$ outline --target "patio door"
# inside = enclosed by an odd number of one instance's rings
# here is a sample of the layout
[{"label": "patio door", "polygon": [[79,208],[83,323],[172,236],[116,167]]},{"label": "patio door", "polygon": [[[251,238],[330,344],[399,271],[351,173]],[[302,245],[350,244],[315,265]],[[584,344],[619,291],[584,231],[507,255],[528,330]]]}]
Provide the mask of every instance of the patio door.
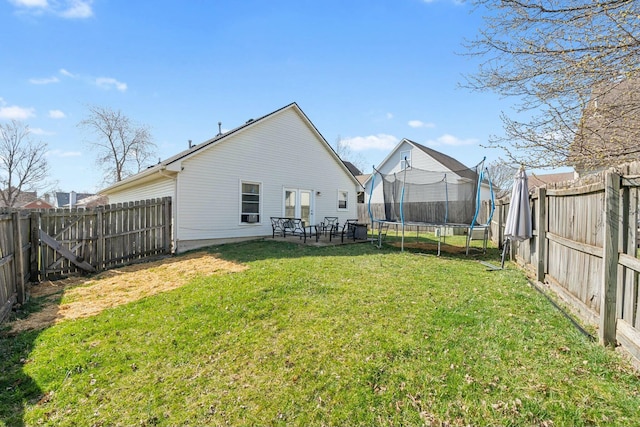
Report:
[{"label": "patio door", "polygon": [[314,224],[314,220],[313,191],[309,190],[295,189],[284,189],[284,217],[290,217],[301,218],[305,223],[305,225],[310,225]]}]

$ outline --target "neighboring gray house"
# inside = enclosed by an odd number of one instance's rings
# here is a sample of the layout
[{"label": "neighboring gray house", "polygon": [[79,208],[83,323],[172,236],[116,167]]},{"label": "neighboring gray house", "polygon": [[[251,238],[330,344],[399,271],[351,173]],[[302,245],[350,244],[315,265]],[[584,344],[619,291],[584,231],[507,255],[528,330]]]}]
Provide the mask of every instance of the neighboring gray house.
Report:
[{"label": "neighboring gray house", "polygon": [[326,216],[338,216],[341,223],[350,218],[357,218],[356,195],[362,187],[328,143],[295,102],[284,107],[192,147],[139,173],[102,190],[101,194],[108,196],[110,203],[115,203],[171,196],[173,201],[173,237],[174,251],[180,252],[208,245],[268,236],[272,233],[270,217],[289,216],[302,218],[308,224],[318,224]]},{"label": "neighboring gray house", "polygon": [[[478,175],[459,161],[447,155],[405,138],[401,140],[376,169],[383,174],[390,174],[400,172],[404,169],[405,163],[412,168],[433,172],[435,180],[446,174],[448,182],[455,184],[467,182],[474,182],[478,181]],[[364,183],[366,202],[370,199],[372,181],[375,187],[371,196],[371,204],[384,203],[381,180],[373,180],[370,175]],[[487,201],[490,197],[490,190],[488,184],[482,184],[481,189],[481,199]],[[447,196],[450,201],[458,200],[458,196],[455,191],[455,187],[451,187]],[[423,201],[431,201],[426,199]]]}]

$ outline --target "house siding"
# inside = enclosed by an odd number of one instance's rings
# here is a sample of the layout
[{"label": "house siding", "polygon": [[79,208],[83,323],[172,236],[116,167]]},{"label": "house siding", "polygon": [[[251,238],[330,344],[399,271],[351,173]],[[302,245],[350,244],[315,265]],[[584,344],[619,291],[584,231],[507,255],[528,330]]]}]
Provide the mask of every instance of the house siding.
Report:
[{"label": "house siding", "polygon": [[[312,190],[315,198],[314,222],[318,223],[326,216],[338,216],[343,223],[346,218],[356,218],[356,185],[325,144],[320,141],[295,110],[287,109],[271,118],[226,139],[183,162],[183,169],[178,178],[178,192],[180,199],[177,213],[178,221],[176,235],[179,243],[203,239],[223,239],[264,236],[271,235],[270,216],[283,216],[283,192],[285,188]],[[244,181],[261,183],[261,203],[260,222],[255,224],[241,224],[240,219],[240,185]],[[349,190],[348,211],[337,210],[338,189]]]},{"label": "house siding", "polygon": [[[121,202],[169,195],[174,198],[173,226],[174,250],[178,252],[209,245],[272,235],[270,216],[283,216],[284,189],[310,190],[313,195],[313,222],[317,224],[326,216],[337,216],[342,224],[346,219],[357,218],[357,192],[361,187],[295,103],[291,105],[206,143],[183,155],[179,154],[167,163],[166,173],[176,173],[175,180],[167,178],[149,181],[149,177],[107,190],[110,200]],[[240,223],[241,182],[260,183],[261,197],[260,222],[253,224]],[[348,209],[338,209],[338,190],[348,191]]]},{"label": "house siding", "polygon": [[144,185],[136,186],[125,189],[113,194],[109,194],[109,203],[122,203],[132,201],[151,199],[155,198],[170,197],[175,198],[175,181],[171,178],[158,175],[158,179]]}]

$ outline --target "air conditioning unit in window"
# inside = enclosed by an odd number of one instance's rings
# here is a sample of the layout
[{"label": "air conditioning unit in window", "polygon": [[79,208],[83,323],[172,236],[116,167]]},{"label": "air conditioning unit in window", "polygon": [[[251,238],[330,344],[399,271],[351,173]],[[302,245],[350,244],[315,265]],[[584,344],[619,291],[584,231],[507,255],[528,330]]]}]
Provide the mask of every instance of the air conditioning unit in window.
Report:
[{"label": "air conditioning unit in window", "polygon": [[258,215],[256,214],[249,214],[251,215],[247,215],[247,222],[250,223],[257,223],[258,221]]}]

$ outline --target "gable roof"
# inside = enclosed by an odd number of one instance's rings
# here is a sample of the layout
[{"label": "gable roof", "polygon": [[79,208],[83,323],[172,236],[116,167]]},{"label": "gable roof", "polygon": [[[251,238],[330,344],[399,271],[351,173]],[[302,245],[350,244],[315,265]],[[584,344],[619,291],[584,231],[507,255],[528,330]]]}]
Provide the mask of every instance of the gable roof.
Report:
[{"label": "gable roof", "polygon": [[106,194],[120,187],[126,186],[164,170],[177,173],[180,169],[180,163],[184,160],[191,157],[201,151],[216,145],[237,134],[287,110],[293,110],[300,116],[303,121],[332,154],[334,158],[341,166],[352,178],[355,184],[359,184],[356,178],[341,160],[335,151],[301,109],[296,102],[294,102],[256,119],[249,119],[243,124],[227,132],[221,133],[210,139],[202,143],[195,145],[160,162],[135,175],[126,178],[100,191],[101,194]]},{"label": "gable roof", "polygon": [[405,139],[407,141],[440,163],[448,169],[462,177],[472,180],[476,180],[478,177],[475,172],[454,158],[440,152],[427,147],[421,144]]}]

